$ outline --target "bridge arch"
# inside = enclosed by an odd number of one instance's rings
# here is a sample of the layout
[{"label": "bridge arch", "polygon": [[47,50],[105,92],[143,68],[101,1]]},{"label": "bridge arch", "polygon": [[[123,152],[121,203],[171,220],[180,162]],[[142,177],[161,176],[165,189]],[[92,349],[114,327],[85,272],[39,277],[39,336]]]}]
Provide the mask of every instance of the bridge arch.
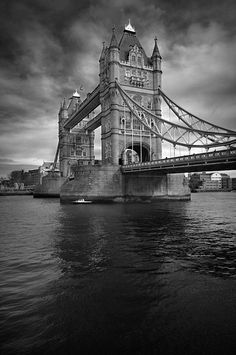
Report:
[{"label": "bridge arch", "polygon": [[140,144],[139,142],[135,142],[132,144],[133,143],[129,143],[125,146],[127,147],[122,151],[120,161],[120,165],[124,165],[128,163],[137,162],[145,162],[150,160],[150,148],[148,144],[144,143]]}]

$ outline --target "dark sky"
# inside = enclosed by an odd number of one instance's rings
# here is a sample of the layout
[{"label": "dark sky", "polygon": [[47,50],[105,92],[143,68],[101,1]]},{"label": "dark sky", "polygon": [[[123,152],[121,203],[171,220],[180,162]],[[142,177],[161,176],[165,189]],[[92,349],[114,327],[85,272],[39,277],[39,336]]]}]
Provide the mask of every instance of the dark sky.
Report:
[{"label": "dark sky", "polygon": [[72,0],[0,0],[0,43],[1,49],[0,82],[0,163],[23,163],[40,165],[44,161],[53,160],[57,143],[57,126],[59,105],[63,97],[68,97],[83,84],[84,89],[81,93],[82,98],[98,84],[98,63],[103,41],[109,44],[113,25],[115,24],[118,40],[129,18],[136,29],[138,37],[149,57],[154,45],[153,37],[158,36],[158,44],[163,60],[163,90],[169,96],[191,112],[213,123],[218,124],[230,129],[236,130],[235,114],[236,110],[236,26],[235,18],[236,4],[233,0],[218,1],[194,0],[177,1],[155,0],[118,0],[114,1],[102,0],[92,1]]}]

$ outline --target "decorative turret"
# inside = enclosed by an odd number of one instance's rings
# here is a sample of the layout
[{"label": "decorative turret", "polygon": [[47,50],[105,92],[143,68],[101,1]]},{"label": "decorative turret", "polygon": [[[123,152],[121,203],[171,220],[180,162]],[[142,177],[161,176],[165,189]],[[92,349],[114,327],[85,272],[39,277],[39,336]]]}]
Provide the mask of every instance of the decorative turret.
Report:
[{"label": "decorative turret", "polygon": [[113,27],[112,31],[112,35],[109,48],[111,49],[112,48],[118,48],[118,44],[115,33],[115,27]]},{"label": "decorative turret", "polygon": [[156,36],[154,40],[155,42],[155,43],[152,55],[152,61],[154,58],[158,58],[157,57],[161,59],[160,53],[159,50],[157,43],[157,38]]},{"label": "decorative turret", "polygon": [[115,28],[113,27],[112,31],[112,35],[110,44],[109,49],[109,80],[110,82],[114,82],[119,76],[119,63],[120,59],[118,43],[116,37],[115,32]]},{"label": "decorative turret", "polygon": [[67,105],[65,97],[61,103],[61,105],[59,113],[59,118],[63,120],[63,119],[67,119],[68,117],[68,112]]},{"label": "decorative turret", "polygon": [[100,65],[100,76],[101,76],[104,70],[104,66],[105,54],[106,51],[105,42],[103,42],[103,46],[100,57],[99,61]]},{"label": "decorative turret", "polygon": [[73,101],[77,104],[75,105],[80,105],[82,101],[80,95],[77,90],[78,89],[76,89],[72,96],[72,100],[75,100]]},{"label": "decorative turret", "polygon": [[102,62],[100,61],[104,61],[105,57],[105,42],[103,42],[103,46],[99,61]]},{"label": "decorative turret", "polygon": [[[154,70],[159,72],[161,75],[161,57],[158,46],[157,45],[157,39],[155,36],[155,44],[153,50],[151,59],[152,61],[153,68]],[[160,83],[157,85],[160,86]]]},{"label": "decorative turret", "polygon": [[161,58],[157,43],[157,39],[155,36],[155,40],[154,38],[155,43],[151,59],[152,61],[154,73],[154,90],[157,90],[160,86],[161,88],[161,77],[162,73],[161,68]]},{"label": "decorative turret", "polygon": [[78,89],[76,89],[72,96],[70,98],[70,102],[68,106],[68,114],[69,116],[74,112],[76,111],[78,107],[81,103],[81,100],[80,95],[77,90]]}]

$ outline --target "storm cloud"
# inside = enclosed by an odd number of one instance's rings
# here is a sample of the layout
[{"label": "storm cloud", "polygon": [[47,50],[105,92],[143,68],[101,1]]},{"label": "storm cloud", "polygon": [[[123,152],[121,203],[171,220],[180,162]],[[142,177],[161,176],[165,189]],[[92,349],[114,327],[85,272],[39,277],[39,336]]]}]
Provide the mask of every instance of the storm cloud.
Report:
[{"label": "storm cloud", "polygon": [[[53,160],[57,143],[57,116],[61,100],[65,97],[70,97],[74,90],[83,86],[82,98],[98,84],[98,63],[103,41],[109,44],[112,26],[116,27],[117,37],[121,36],[123,29],[129,18],[136,29],[138,37],[148,56],[151,55],[154,43],[153,38],[157,35],[159,48],[163,59],[163,89],[172,99],[191,112],[213,123],[235,130],[236,92],[236,29],[234,15],[236,11],[235,1],[199,1],[129,0],[107,1],[103,0],[91,1],[59,0],[12,1],[2,0],[0,6],[1,57],[0,62],[0,143],[1,160],[6,162],[30,164],[40,164],[44,161]],[[99,153],[98,141],[94,150]]]}]

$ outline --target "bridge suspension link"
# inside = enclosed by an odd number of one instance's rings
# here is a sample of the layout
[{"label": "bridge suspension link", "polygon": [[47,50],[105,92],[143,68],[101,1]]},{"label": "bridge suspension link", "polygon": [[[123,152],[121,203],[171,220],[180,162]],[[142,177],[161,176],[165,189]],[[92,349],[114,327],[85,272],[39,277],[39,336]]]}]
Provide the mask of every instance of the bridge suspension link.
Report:
[{"label": "bridge suspension link", "polygon": [[[227,129],[216,125],[206,121],[192,114],[177,104],[172,100],[159,88],[159,90],[158,88],[159,93],[164,100],[168,106],[171,111],[187,126],[193,129],[195,125],[196,127],[196,130],[201,131],[209,132],[210,133],[214,133],[214,132],[210,130],[215,129],[215,133],[219,133],[225,134],[234,135],[236,132]],[[200,128],[197,127],[200,123]],[[184,118],[186,117],[187,119]]]},{"label": "bridge suspension link", "polygon": [[[185,126],[172,122],[170,122],[156,115],[145,108],[132,99],[121,87],[117,82],[116,84],[122,98],[125,103],[133,115],[138,119],[140,123],[144,125],[146,129],[161,139],[174,145],[183,146],[188,148],[214,148],[224,146],[231,146],[236,144],[236,132],[227,130],[215,125],[212,125],[203,120],[199,121],[212,127],[214,127],[215,131],[203,130],[193,128],[181,115],[177,115],[185,125]],[[170,107],[174,113],[173,107]],[[193,116],[195,120],[198,117]]]}]

